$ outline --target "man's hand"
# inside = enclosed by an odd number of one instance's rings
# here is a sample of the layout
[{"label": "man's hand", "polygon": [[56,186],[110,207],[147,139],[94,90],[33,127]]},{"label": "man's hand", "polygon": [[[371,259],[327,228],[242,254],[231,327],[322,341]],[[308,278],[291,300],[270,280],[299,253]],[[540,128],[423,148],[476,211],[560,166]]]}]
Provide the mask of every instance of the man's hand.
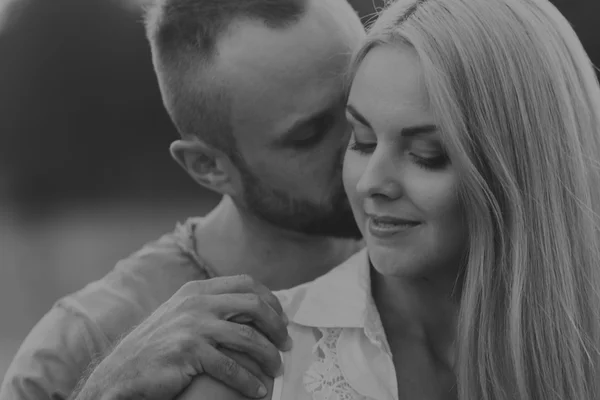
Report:
[{"label": "man's hand", "polygon": [[76,399],[129,399],[160,400],[173,399],[188,386],[195,376],[206,373],[249,397],[263,397],[266,392],[261,392],[262,384],[253,374],[218,349],[221,347],[246,354],[259,365],[266,374],[275,377],[281,364],[278,348],[285,352],[292,347],[287,332],[287,320],[277,299],[268,289],[247,276],[236,276],[189,282],[121,341],[92,372]]}]

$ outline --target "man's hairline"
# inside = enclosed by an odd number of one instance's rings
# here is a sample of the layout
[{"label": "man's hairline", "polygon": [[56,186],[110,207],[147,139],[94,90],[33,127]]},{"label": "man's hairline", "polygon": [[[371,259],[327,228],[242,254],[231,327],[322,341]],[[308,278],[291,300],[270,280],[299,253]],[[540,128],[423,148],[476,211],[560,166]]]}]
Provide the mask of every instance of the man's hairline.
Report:
[{"label": "man's hairline", "polygon": [[[229,121],[233,123],[233,106],[234,102],[231,83],[229,83],[227,77],[237,75],[225,65],[226,61],[222,58],[220,50],[227,40],[242,34],[243,29],[251,25],[256,26],[272,32],[284,31],[295,27],[307,17],[310,7],[318,6],[319,0],[304,0],[306,7],[298,19],[281,26],[270,26],[258,18],[246,16],[238,16],[232,19],[218,36],[215,42],[214,49],[207,59],[192,51],[187,52],[188,60],[183,76],[180,82],[196,91],[199,83],[209,92],[208,96],[222,96],[223,104],[226,108],[223,112]],[[194,133],[180,133],[183,139],[206,141]],[[233,143],[237,142],[234,125],[230,122],[228,129]],[[352,9],[352,5],[344,0],[327,0],[331,1],[339,1]],[[189,95],[199,95],[193,92]],[[209,82],[213,79],[217,82]],[[307,114],[307,118],[313,116]]]},{"label": "man's hairline", "polygon": [[[223,133],[228,134],[237,151],[237,139],[235,133],[235,127],[233,123],[233,106],[234,102],[232,90],[232,86],[228,81],[228,77],[236,74],[224,65],[225,61],[222,57],[220,50],[227,40],[241,34],[243,29],[249,24],[263,28],[270,31],[279,31],[290,29],[301,21],[306,15],[306,10],[298,20],[281,27],[268,26],[265,22],[257,18],[242,16],[235,17],[218,37],[215,42],[214,49],[207,59],[193,51],[185,51],[183,57],[188,60],[184,65],[184,69],[181,73],[180,84],[187,91],[189,96],[203,96],[197,91],[200,85],[211,99],[217,96],[222,97],[222,111],[229,122],[227,127],[228,131]],[[192,132],[180,132],[181,139],[186,141],[198,140],[210,147],[214,147],[196,133]]]},{"label": "man's hairline", "polygon": [[[250,24],[275,32],[290,29],[297,24],[305,17],[306,11],[299,20],[282,27],[273,27],[269,26],[263,21],[257,18],[245,16],[239,16],[234,18],[217,38],[214,45],[214,49],[209,56],[205,58],[193,51],[187,51],[183,56],[188,60],[182,72],[183,77],[180,84],[185,85],[197,82],[202,83],[202,87],[207,87],[212,90],[217,90],[221,94],[226,96],[228,101],[232,100],[230,95],[231,87],[226,78],[236,75],[225,64],[227,61],[223,59],[220,50],[227,40],[242,34],[242,30]],[[193,89],[196,85],[190,85]],[[209,82],[213,80],[216,82]]]},{"label": "man's hairline", "polygon": [[[225,78],[220,75],[227,69],[222,63],[225,61],[220,57],[220,49],[226,40],[233,37],[250,24],[251,25],[258,26],[267,30],[277,32],[292,29],[302,22],[306,17],[313,2],[313,7],[319,5],[321,0],[303,0],[305,4],[305,8],[299,18],[295,21],[291,21],[283,26],[271,26],[257,18],[243,15],[234,17],[218,36],[215,42],[213,51],[208,58],[203,58],[192,52],[188,53],[190,56],[190,61],[187,69],[186,74],[193,74],[194,65],[204,64],[201,74],[212,73],[212,78]],[[325,0],[328,1],[338,1],[352,8],[352,5],[346,0]],[[214,71],[222,68],[223,70],[219,72]],[[224,85],[220,87],[226,89]],[[183,80],[187,82],[187,78]]]}]

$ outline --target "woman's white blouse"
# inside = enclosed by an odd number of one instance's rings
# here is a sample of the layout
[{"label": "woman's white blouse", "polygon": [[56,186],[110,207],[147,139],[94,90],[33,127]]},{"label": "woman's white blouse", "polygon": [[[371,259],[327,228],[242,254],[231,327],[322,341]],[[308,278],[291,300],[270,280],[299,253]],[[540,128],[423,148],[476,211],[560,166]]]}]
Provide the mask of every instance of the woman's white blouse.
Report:
[{"label": "woman's white blouse", "polygon": [[398,394],[395,371],[391,355],[380,318],[372,298],[369,264],[366,250],[362,250],[344,263],[316,280],[294,288],[276,293],[290,321],[288,330],[293,342],[292,351],[282,354],[284,369],[283,375],[275,379],[272,400],[398,400]]}]

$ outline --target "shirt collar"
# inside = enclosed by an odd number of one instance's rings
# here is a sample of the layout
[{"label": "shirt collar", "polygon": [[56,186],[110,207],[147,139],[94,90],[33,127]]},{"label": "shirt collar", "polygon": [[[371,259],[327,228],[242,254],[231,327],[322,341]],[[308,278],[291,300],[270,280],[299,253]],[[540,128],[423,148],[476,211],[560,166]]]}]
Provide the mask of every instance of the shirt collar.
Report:
[{"label": "shirt collar", "polygon": [[[373,317],[373,312],[377,313],[371,295],[371,289],[370,268],[366,249],[363,249],[326,274],[315,280],[295,289],[305,292],[298,304],[295,312],[288,313],[289,319],[294,323],[306,326],[322,328],[364,328]],[[296,297],[294,293],[290,293],[291,298]]]}]

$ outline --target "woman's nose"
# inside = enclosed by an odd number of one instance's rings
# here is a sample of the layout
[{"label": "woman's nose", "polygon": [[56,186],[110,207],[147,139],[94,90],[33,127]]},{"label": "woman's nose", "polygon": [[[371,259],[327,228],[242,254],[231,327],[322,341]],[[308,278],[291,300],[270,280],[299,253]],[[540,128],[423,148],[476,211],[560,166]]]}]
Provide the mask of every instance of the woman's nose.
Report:
[{"label": "woman's nose", "polygon": [[391,199],[397,199],[403,194],[402,186],[399,179],[401,165],[400,161],[394,157],[391,150],[384,145],[378,144],[369,161],[357,185],[357,190],[363,197],[382,196]]}]

